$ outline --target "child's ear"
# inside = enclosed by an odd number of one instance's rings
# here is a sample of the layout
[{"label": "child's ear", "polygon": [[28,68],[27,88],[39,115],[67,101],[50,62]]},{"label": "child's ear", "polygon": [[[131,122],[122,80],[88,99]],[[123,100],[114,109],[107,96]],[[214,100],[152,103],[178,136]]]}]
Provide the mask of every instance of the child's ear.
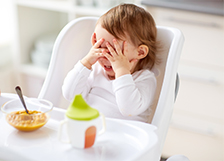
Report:
[{"label": "child's ear", "polygon": [[140,45],[138,48],[138,59],[142,59],[147,56],[148,52],[149,51],[148,46],[144,45]]},{"label": "child's ear", "polygon": [[91,41],[92,45],[94,45],[97,41],[96,37],[96,33],[95,32],[92,34]]}]

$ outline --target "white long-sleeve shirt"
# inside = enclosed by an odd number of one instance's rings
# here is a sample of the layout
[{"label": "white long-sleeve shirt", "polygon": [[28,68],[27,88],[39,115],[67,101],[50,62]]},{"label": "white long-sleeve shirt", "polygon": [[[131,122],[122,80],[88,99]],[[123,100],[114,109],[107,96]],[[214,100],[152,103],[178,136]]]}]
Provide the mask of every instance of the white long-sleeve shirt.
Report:
[{"label": "white long-sleeve shirt", "polygon": [[72,101],[76,94],[82,94],[83,97],[90,106],[100,111],[107,117],[131,120],[136,120],[144,122],[148,122],[149,117],[150,113],[150,106],[152,105],[156,88],[156,79],[153,72],[148,70],[144,70],[138,71],[133,74],[127,74],[120,77],[114,80],[110,80],[104,71],[104,69],[97,63],[93,65],[91,70],[82,65],[83,64],[79,61],[74,67],[67,75],[64,81],[62,89],[63,95],[67,100]]}]

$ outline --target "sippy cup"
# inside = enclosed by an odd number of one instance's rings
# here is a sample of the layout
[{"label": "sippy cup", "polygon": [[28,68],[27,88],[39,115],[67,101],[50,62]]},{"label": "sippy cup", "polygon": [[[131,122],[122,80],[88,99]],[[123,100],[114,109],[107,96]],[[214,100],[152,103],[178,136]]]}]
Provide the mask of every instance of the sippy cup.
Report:
[{"label": "sippy cup", "polygon": [[[70,143],[73,147],[78,148],[88,148],[94,145],[96,139],[98,135],[100,135],[105,132],[105,119],[104,115],[99,113],[96,109],[90,107],[85,101],[82,96],[83,95],[76,95],[73,101],[68,108],[65,114],[65,120],[61,121],[61,122],[58,135],[60,141],[66,143]],[[67,134],[69,141],[66,142],[61,140],[61,136],[62,130],[63,125],[67,125]]]}]

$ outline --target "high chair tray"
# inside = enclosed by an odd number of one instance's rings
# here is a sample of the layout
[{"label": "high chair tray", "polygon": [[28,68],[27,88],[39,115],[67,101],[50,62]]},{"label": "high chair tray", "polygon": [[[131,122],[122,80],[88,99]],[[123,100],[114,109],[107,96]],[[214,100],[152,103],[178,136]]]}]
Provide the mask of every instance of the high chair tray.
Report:
[{"label": "high chair tray", "polygon": [[[0,114],[0,160],[7,160],[40,161],[69,161],[73,160],[82,161],[124,161],[139,160],[143,156],[147,154],[153,153],[155,147],[157,142],[157,137],[155,133],[156,127],[149,124],[139,122],[135,121],[129,121],[116,119],[106,118],[106,132],[98,137],[96,141],[94,146],[86,149],[78,149],[74,148],[69,144],[61,143],[57,138],[60,121],[64,119],[65,109],[60,109],[55,107],[51,113],[51,117],[48,123],[43,127],[35,131],[31,132],[22,132],[15,129],[6,122],[5,117],[1,111]],[[0,98],[0,105],[4,104],[4,99],[7,100],[4,94]]]}]

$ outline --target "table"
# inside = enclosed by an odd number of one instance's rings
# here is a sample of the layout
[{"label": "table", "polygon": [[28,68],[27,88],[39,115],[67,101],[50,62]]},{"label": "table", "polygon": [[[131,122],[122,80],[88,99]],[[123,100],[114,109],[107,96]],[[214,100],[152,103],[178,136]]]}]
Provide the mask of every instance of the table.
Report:
[{"label": "table", "polygon": [[[156,133],[156,127],[152,125],[135,121],[130,121],[110,118],[106,118],[106,132],[102,135],[98,137],[94,146],[86,149],[77,149],[68,144],[61,143],[58,139],[58,130],[60,123],[64,118],[65,110],[55,107],[50,114],[50,119],[44,127],[32,132],[22,132],[17,130],[8,124],[5,119],[5,115],[0,111],[0,160],[7,160],[12,161],[16,160],[31,161],[31,160],[38,161],[68,161],[72,160],[85,161],[106,161],[119,161],[144,160],[146,159],[156,161],[152,158],[157,158],[154,152],[158,139]],[[2,93],[0,97],[0,107],[7,101],[14,99],[18,99],[18,95],[7,93]]]}]

